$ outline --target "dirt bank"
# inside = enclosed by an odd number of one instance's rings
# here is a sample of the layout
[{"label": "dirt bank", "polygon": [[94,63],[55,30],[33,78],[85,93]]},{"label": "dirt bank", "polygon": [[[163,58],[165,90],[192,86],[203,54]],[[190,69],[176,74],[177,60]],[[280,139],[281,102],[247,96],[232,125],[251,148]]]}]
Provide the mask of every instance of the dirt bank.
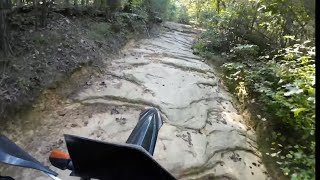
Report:
[{"label": "dirt bank", "polygon": [[119,53],[119,51],[131,38],[140,38],[147,35],[144,22],[131,17],[118,15],[113,22],[107,22],[104,17],[90,16],[66,16],[59,13],[51,12],[48,18],[48,24],[46,28],[35,30],[32,12],[25,13],[22,12],[11,15],[9,20],[10,32],[10,36],[11,56],[5,59],[1,56],[0,61],[0,119],[7,118],[19,109],[28,107],[41,93],[44,88],[55,88],[58,82],[66,78],[76,71],[85,66],[96,67],[96,71],[106,62]]}]

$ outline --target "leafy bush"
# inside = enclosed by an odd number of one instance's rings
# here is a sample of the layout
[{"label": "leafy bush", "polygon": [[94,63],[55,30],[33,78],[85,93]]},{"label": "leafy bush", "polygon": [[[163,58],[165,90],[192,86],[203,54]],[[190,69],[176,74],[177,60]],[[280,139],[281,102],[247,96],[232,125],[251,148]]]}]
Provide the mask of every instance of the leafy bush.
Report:
[{"label": "leafy bush", "polygon": [[224,1],[204,0],[191,3],[193,1],[181,1],[187,8],[190,19],[196,20],[197,24],[208,30],[201,35],[199,40],[193,47],[197,54],[207,58],[216,53],[225,54],[224,62],[231,59],[238,61],[231,63],[225,63],[223,67],[226,77],[226,83],[231,91],[235,93],[240,101],[247,103],[249,99],[253,97],[258,98],[259,104],[263,107],[262,111],[270,115],[268,123],[273,125],[270,144],[272,152],[268,153],[271,157],[276,159],[284,174],[289,175],[293,179],[315,179],[315,167],[314,153],[315,139],[314,135],[315,125],[315,50],[314,43],[305,40],[314,39],[315,20],[314,8],[315,0],[258,0]]},{"label": "leafy bush", "polygon": [[226,36],[225,36],[217,30],[215,29],[211,29],[207,31],[206,30],[203,34],[202,32],[200,39],[199,37],[199,40],[194,47],[196,49],[200,51],[220,52],[227,52],[229,49],[230,43],[227,38]]},{"label": "leafy bush", "polygon": [[177,22],[184,24],[189,24],[190,22],[190,18],[188,14],[187,13],[187,9],[186,7],[182,7],[178,13],[177,18]]},{"label": "leafy bush", "polygon": [[111,29],[112,31],[116,33],[125,31],[134,32],[140,31],[145,28],[146,25],[145,22],[147,20],[147,16],[135,15],[128,13],[117,13],[115,16],[115,22],[112,24]]},{"label": "leafy bush", "polygon": [[36,45],[40,47],[41,46],[55,43],[59,43],[64,41],[64,37],[63,35],[56,32],[48,32],[44,33],[38,32],[33,35],[33,41]]},{"label": "leafy bush", "polygon": [[34,35],[33,40],[35,43],[35,44],[40,45],[44,45],[49,43],[47,39],[43,34],[38,33]]},{"label": "leafy bush", "polygon": [[106,38],[112,35],[111,25],[109,23],[101,22],[96,24],[95,24],[91,27],[91,31],[89,33],[89,37],[95,40],[98,40]]},{"label": "leafy bush", "polygon": [[249,67],[241,63],[228,63],[224,64],[224,71],[227,75],[226,79],[230,88],[240,97],[239,86],[244,84],[251,96],[256,95],[258,99],[265,107],[264,111],[273,115],[274,132],[272,135],[272,151],[269,155],[275,158],[283,171],[285,175],[290,175],[292,179],[315,179],[315,135],[314,137],[315,128],[315,48],[309,40],[303,43],[298,43],[283,49],[273,58],[267,62],[252,64]]},{"label": "leafy bush", "polygon": [[259,54],[259,47],[257,45],[253,45],[245,44],[244,45],[238,44],[230,50],[230,51],[236,59],[237,58],[257,58]]}]

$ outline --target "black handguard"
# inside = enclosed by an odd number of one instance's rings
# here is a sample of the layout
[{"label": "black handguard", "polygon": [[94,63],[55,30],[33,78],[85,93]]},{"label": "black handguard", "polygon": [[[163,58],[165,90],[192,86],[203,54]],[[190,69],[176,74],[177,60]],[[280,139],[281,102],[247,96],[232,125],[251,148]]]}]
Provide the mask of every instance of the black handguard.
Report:
[{"label": "black handguard", "polygon": [[42,164],[26,152],[5,136],[0,134],[0,162],[3,163],[10,165],[23,167],[35,169],[54,176],[57,176],[58,174]]},{"label": "black handguard", "polygon": [[14,178],[7,176],[0,176],[0,180],[14,180]]}]

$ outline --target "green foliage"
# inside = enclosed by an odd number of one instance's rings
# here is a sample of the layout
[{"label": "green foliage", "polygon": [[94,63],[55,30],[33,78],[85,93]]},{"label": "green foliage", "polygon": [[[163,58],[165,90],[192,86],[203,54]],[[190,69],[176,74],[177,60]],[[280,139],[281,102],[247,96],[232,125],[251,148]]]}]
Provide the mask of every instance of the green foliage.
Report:
[{"label": "green foliage", "polygon": [[189,0],[181,0],[178,8],[182,9],[187,6],[187,15],[184,15],[192,21],[197,21],[197,24],[206,28],[211,29],[215,28],[220,30],[220,32],[224,32],[229,41],[235,44],[254,44],[259,46],[261,50],[266,50],[282,48],[291,45],[285,36],[294,36],[299,39],[304,40],[309,39],[314,36],[315,23],[314,22],[314,14],[308,8],[312,8],[311,4],[315,4],[315,0],[252,0],[234,1],[234,2],[226,0],[200,0],[196,2]]},{"label": "green foliage", "polygon": [[159,17],[163,19],[168,19],[170,12],[168,12],[169,7],[171,10],[175,8],[172,7],[173,3],[171,0],[133,0],[133,5],[132,3],[133,8],[133,12],[137,14],[141,15],[145,17],[151,21],[153,21],[155,17]]},{"label": "green foliage", "polygon": [[147,18],[147,15],[143,16],[135,16],[131,14],[124,13],[120,13],[116,15],[116,22],[113,24],[118,27],[119,31],[121,30],[121,32],[125,31],[128,33],[139,33],[145,31]]},{"label": "green foliage", "polygon": [[183,7],[179,8],[179,12],[178,10],[176,16],[176,21],[183,24],[189,24],[190,22],[190,18],[187,12],[187,8],[185,6],[181,6]]},{"label": "green foliage", "polygon": [[[314,14],[310,9],[315,1],[299,0],[248,0],[231,2],[226,0],[222,1],[197,1],[207,6],[200,6],[196,4],[188,5],[189,0],[184,0],[185,4],[189,7],[188,12],[192,19],[197,20],[199,25],[208,29],[202,34],[198,42],[192,47],[204,56],[219,52],[224,53],[227,60],[237,60],[237,62],[230,62],[223,65],[226,83],[229,88],[238,98],[240,102],[245,103],[251,98],[256,98],[263,108],[261,110],[270,115],[273,133],[270,139],[271,152],[267,154],[276,160],[285,175],[289,176],[293,179],[315,179],[315,91],[315,65],[314,26]],[[309,38],[313,42],[307,41]]]},{"label": "green foliage", "polygon": [[[239,94],[238,86],[244,84],[250,95],[258,97],[259,102],[263,104],[265,108],[264,111],[273,115],[274,120],[274,134],[272,138],[273,143],[271,148],[274,152],[269,155],[277,160],[285,175],[290,175],[292,179],[314,179],[315,171],[315,138],[314,134],[315,130],[315,68],[314,64],[315,56],[315,48],[309,40],[303,43],[298,43],[283,49],[269,61],[253,64],[247,66],[241,63],[227,63],[223,66],[229,88],[234,90],[235,94]],[[263,60],[268,57],[262,57]]]},{"label": "green foliage", "polygon": [[146,18],[142,16],[135,15],[128,13],[116,13],[114,17],[114,21],[111,23],[100,22],[95,24],[91,25],[89,33],[89,36],[91,39],[99,41],[100,40],[111,38],[116,34],[132,35],[135,33],[140,33],[146,30]]},{"label": "green foliage", "polygon": [[235,58],[257,58],[259,54],[259,47],[257,45],[253,45],[245,44],[244,45],[238,44],[229,51],[234,55]]},{"label": "green foliage", "polygon": [[44,35],[39,33],[39,34],[34,35],[33,40],[35,43],[35,44],[42,45],[48,44],[48,40],[47,39]]},{"label": "green foliage", "polygon": [[234,60],[238,62],[225,63],[223,68],[227,85],[232,92],[236,94],[239,100],[244,103],[250,98],[256,97],[263,107],[262,111],[270,114],[274,132],[271,137],[271,142],[272,151],[269,155],[277,160],[284,174],[289,176],[293,179],[315,179],[315,168],[314,149],[315,141],[314,133],[315,127],[315,53],[314,43],[306,40],[310,39],[313,41],[315,28],[313,8],[315,0],[253,0],[233,1],[223,0],[219,1],[211,0],[200,0],[195,2],[191,0],[180,0],[176,10],[187,8],[187,13],[182,15],[201,26],[207,29],[193,46],[194,52],[208,59],[216,53],[226,54],[225,60]]},{"label": "green foliage", "polygon": [[152,11],[155,15],[156,16],[163,18],[167,17],[166,16],[167,10],[169,6],[169,4],[172,2],[169,0],[147,0],[150,1],[150,11]]},{"label": "green foliage", "polygon": [[197,46],[193,47],[196,49],[201,52],[202,51],[221,52],[225,52],[229,51],[230,42],[228,40],[225,34],[220,32],[216,29],[211,29],[201,34],[201,36],[197,42]]},{"label": "green foliage", "polygon": [[175,0],[134,0],[133,3],[133,12],[140,15],[147,17],[152,20],[152,18],[157,17],[159,17],[165,20],[175,21],[178,22],[186,24],[190,23],[189,22],[190,18],[187,12],[188,10],[186,6],[179,4],[179,2]]},{"label": "green foliage", "polygon": [[176,21],[176,16],[178,9],[175,3],[175,0],[174,2],[170,2],[168,6],[168,7],[165,19],[169,21]]},{"label": "green foliage", "polygon": [[195,42],[197,43],[193,44],[192,48],[197,50],[197,51],[201,52],[205,51],[206,47],[203,43],[199,42]]},{"label": "green foliage", "polygon": [[34,34],[32,39],[35,44],[36,45],[40,47],[41,46],[51,44],[63,42],[64,38],[64,36],[60,34],[59,34],[56,32],[47,32],[44,34],[40,32]]},{"label": "green foliage", "polygon": [[111,24],[102,22],[95,24],[90,28],[89,37],[95,40],[99,40],[107,38],[111,36],[112,35]]}]

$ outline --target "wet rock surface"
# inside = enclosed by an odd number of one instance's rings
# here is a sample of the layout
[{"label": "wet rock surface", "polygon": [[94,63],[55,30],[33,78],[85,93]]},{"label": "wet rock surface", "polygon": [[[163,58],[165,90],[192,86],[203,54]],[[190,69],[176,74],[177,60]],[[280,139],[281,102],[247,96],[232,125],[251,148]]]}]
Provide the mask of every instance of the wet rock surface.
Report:
[{"label": "wet rock surface", "polygon": [[[124,143],[137,122],[139,114],[142,110],[148,107],[155,107],[160,110],[164,123],[160,130],[154,154],[155,159],[178,179],[255,179],[260,180],[269,178],[261,161],[260,154],[257,148],[254,132],[248,130],[242,117],[233,106],[231,95],[223,89],[212,68],[203,62],[200,57],[193,54],[191,49],[193,38],[195,32],[191,27],[173,23],[164,23],[165,30],[159,36],[134,43],[129,43],[123,50],[123,56],[114,60],[107,67],[107,72],[101,76],[93,79],[82,89],[76,92],[54,112],[44,113],[31,123],[31,115],[16,122],[2,132],[8,136],[45,164],[49,165],[47,158],[51,149],[56,148],[66,149],[63,140],[63,134],[67,133],[110,142]],[[12,175],[17,179],[49,179],[35,171],[2,166],[2,174]],[[57,170],[53,167],[51,168],[59,172],[61,179],[77,179],[68,176],[70,172]],[[24,123],[24,128],[17,128]]]}]

